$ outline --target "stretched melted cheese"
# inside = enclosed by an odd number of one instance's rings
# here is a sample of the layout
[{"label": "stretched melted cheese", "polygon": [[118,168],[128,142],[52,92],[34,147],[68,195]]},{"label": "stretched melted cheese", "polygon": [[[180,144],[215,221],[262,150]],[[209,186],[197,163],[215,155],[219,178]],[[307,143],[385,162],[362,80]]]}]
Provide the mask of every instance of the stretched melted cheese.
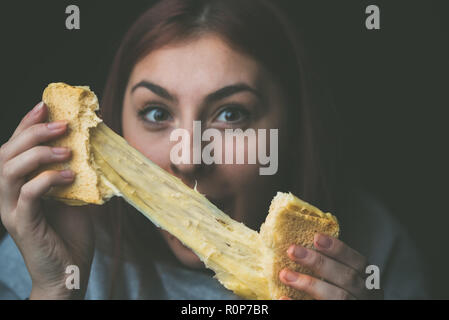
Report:
[{"label": "stretched melted cheese", "polygon": [[207,267],[215,271],[215,277],[226,287],[242,297],[256,299],[269,299],[270,297],[261,259],[265,255],[262,241],[257,232],[232,219],[207,200],[205,196],[187,186],[179,179],[169,174],[132,147],[120,136],[107,127],[104,123],[100,123],[91,134],[91,144],[97,169],[101,177],[106,177],[109,182],[113,184],[123,198],[146,216],[156,225],[169,232],[194,251]]}]

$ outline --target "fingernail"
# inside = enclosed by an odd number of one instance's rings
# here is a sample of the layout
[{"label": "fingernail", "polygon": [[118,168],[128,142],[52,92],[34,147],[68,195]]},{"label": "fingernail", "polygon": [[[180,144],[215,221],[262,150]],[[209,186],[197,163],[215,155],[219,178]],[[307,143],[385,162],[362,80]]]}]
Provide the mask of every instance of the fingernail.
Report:
[{"label": "fingernail", "polygon": [[330,248],[332,241],[329,237],[325,236],[320,234],[318,237],[317,242],[318,245],[322,248],[326,249]]},{"label": "fingernail", "polygon": [[32,115],[36,115],[37,114],[41,111],[44,104],[42,101],[36,105],[31,112]]},{"label": "fingernail", "polygon": [[296,273],[293,272],[289,270],[284,270],[284,274],[283,278],[287,281],[289,282],[293,282],[297,280],[297,277]]},{"label": "fingernail", "polygon": [[72,178],[74,177],[74,173],[70,170],[64,170],[60,172],[60,175],[64,178]]},{"label": "fingernail", "polygon": [[60,121],[56,122],[52,122],[47,124],[48,129],[53,131],[55,130],[59,130],[65,127],[67,123],[63,121]]},{"label": "fingernail", "polygon": [[304,248],[299,246],[294,246],[292,253],[293,253],[294,257],[298,259],[302,259],[306,257],[307,255],[307,249]]},{"label": "fingernail", "polygon": [[53,153],[57,155],[60,155],[68,153],[69,150],[67,148],[61,147],[54,147],[51,149],[52,153]]}]

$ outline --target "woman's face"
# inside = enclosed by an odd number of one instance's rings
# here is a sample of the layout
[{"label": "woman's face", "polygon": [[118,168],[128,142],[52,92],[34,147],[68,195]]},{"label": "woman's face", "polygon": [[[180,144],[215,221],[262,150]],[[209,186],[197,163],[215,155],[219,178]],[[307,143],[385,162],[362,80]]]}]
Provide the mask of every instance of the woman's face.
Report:
[{"label": "woman's face", "polygon": [[[197,190],[234,219],[244,223],[252,228],[258,228],[267,214],[269,203],[279,187],[281,167],[275,175],[259,175],[260,164],[254,164],[174,164],[170,158],[170,151],[180,141],[170,141],[170,134],[174,129],[183,128],[193,137],[193,121],[201,121],[201,129],[216,128],[222,133],[223,153],[229,152],[233,145],[226,143],[224,136],[225,129],[275,129],[279,129],[279,156],[283,149],[286,105],[280,89],[264,68],[253,59],[232,49],[216,35],[208,34],[195,39],[172,45],[153,51],[135,65],[126,88],[122,118],[123,136],[130,144],[162,168],[181,179],[186,184],[192,188],[197,183]],[[162,235],[177,258],[186,265],[192,267],[203,267],[202,263],[196,255],[176,238],[161,229]],[[269,140],[269,130],[267,130],[267,154],[271,143],[278,143]],[[193,143],[190,143],[190,153],[193,154]],[[246,143],[243,151],[248,152],[248,147]],[[203,141],[203,146],[211,143]]]}]

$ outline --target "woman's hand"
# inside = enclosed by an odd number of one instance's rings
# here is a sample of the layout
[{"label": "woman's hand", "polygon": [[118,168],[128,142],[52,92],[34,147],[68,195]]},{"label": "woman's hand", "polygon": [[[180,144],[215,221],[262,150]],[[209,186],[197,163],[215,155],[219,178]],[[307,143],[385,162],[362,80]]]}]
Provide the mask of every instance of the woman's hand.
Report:
[{"label": "woman's hand", "polygon": [[[315,250],[302,247],[298,245],[291,245],[287,251],[289,258],[301,265],[312,270],[316,277],[295,272],[286,268],[281,271],[279,275],[281,281],[285,284],[295,289],[300,290],[308,294],[315,299],[319,300],[352,299],[380,299],[382,294],[377,290],[367,290],[365,283],[365,269],[367,265],[366,258],[336,238],[321,234],[315,234],[314,241]],[[289,299],[289,297],[282,297],[282,299]]]},{"label": "woman's hand", "polygon": [[[17,245],[24,259],[32,281],[32,290],[29,299],[54,299],[83,298],[87,284],[93,253],[94,243],[92,224],[87,210],[81,210],[50,201],[44,201],[40,198],[52,187],[59,185],[68,185],[74,181],[74,173],[69,171],[46,170],[27,182],[27,176],[44,164],[67,161],[71,156],[70,148],[53,148],[39,144],[58,138],[67,131],[67,123],[63,122],[43,123],[48,115],[47,107],[41,102],[24,117],[9,140],[0,148],[0,203],[1,221]],[[80,271],[80,290],[69,290],[66,286],[66,268],[70,265],[76,265]]]}]

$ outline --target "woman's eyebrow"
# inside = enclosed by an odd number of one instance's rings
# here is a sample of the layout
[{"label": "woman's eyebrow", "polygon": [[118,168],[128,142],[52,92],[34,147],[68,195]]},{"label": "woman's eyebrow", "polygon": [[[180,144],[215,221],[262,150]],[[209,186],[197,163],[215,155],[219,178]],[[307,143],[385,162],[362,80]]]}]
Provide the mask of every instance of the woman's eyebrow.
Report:
[{"label": "woman's eyebrow", "polygon": [[227,86],[220,89],[210,94],[205,98],[205,102],[207,103],[211,103],[217,101],[218,101],[234,94],[246,91],[252,93],[257,97],[262,100],[262,96],[261,93],[257,90],[244,83],[238,83],[236,84]]},{"label": "woman's eyebrow", "polygon": [[144,80],[143,80],[132,87],[131,92],[132,94],[138,87],[143,87],[148,89],[157,95],[168,100],[174,101],[175,99],[167,90],[160,86],[148,81]]}]

